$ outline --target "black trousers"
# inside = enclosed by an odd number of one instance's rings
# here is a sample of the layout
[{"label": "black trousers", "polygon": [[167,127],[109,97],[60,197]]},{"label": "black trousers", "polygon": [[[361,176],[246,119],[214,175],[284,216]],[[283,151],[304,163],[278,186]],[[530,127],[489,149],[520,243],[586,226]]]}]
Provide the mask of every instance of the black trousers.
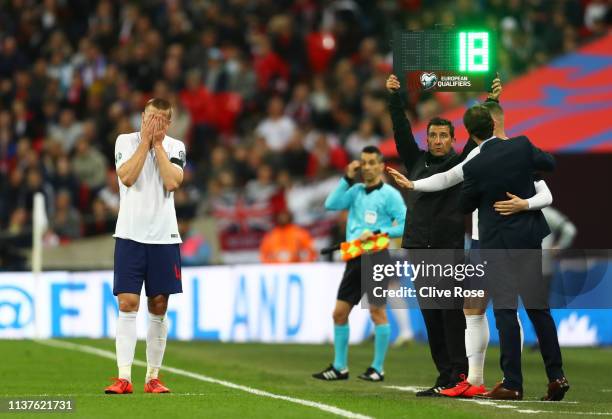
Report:
[{"label": "black trousers", "polygon": [[461,309],[421,309],[427,331],[430,350],[431,355],[439,374],[435,384],[437,386],[446,386],[454,384],[460,381],[459,375],[463,374],[467,376],[468,370],[468,363],[465,348],[465,331],[466,325],[464,313]]},{"label": "black trousers", "polygon": [[[460,375],[468,375],[468,364],[465,347],[465,335],[466,323],[463,311],[463,298],[422,298],[419,290],[423,287],[434,286],[439,289],[451,289],[455,284],[452,278],[434,276],[422,276],[414,281],[414,285],[417,290],[419,303],[427,331],[431,356],[439,375],[436,381],[435,386],[444,386],[453,385],[460,381]],[[414,263],[422,262],[428,264],[455,264],[464,262],[464,249],[408,249],[408,258]]]},{"label": "black trousers", "polygon": [[[494,309],[496,324],[499,334],[501,355],[500,360],[500,365],[504,375],[504,388],[523,391],[523,381],[521,365],[521,354],[520,333],[516,309]],[[539,343],[540,350],[545,366],[547,376],[550,381],[563,377],[562,358],[557,336],[557,330],[549,309],[526,309],[529,318],[534,327]]]},{"label": "black trousers", "polygon": [[493,302],[494,313],[500,341],[500,365],[504,375],[504,388],[523,391],[523,381],[521,365],[521,355],[520,332],[517,317],[518,297],[521,297],[528,316],[535,330],[539,343],[540,350],[545,366],[547,376],[550,381],[563,377],[562,357],[557,335],[556,326],[550,312],[548,301],[548,283],[542,275],[541,249],[510,249],[502,251],[492,251],[488,261],[496,268],[492,271],[492,276],[489,288]]}]

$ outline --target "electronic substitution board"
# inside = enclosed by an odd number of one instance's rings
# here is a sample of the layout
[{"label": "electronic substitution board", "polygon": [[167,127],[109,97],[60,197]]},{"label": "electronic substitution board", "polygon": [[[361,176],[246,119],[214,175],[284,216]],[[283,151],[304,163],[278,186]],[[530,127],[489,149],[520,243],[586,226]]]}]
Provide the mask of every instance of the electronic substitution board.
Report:
[{"label": "electronic substitution board", "polygon": [[393,39],[393,69],[403,86],[407,85],[409,91],[488,91],[495,76],[496,70],[495,59],[496,37],[494,32],[486,30],[475,30],[441,30],[402,32],[395,32]]}]

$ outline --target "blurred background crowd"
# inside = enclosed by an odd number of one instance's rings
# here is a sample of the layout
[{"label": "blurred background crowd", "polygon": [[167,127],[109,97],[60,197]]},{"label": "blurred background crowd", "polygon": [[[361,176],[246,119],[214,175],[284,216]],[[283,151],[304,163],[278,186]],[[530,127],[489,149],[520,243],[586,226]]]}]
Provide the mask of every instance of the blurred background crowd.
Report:
[{"label": "blurred background crowd", "polygon": [[[0,236],[18,246],[30,247],[32,198],[37,191],[45,195],[49,230],[45,236],[46,246],[60,245],[85,236],[113,233],[119,202],[117,179],[114,169],[114,141],[119,134],[139,130],[142,107],[151,96],[168,98],[175,106],[169,135],[186,143],[188,160],[183,187],[174,194],[184,239],[190,238],[190,219],[201,216],[214,216],[223,250],[257,249],[266,233],[279,223],[300,225],[311,238],[343,238],[342,215],[324,213],[322,203],[347,164],[366,145],[377,144],[393,135],[383,83],[392,70],[389,39],[395,29],[433,29],[437,23],[447,26],[483,24],[499,32],[498,68],[503,81],[508,81],[607,32],[610,22],[610,8],[607,0],[340,0],[330,1],[308,0],[144,0],[140,2],[100,0],[0,0]],[[407,113],[413,121],[425,120],[466,100],[454,93],[421,93],[408,96]],[[185,248],[197,265],[211,262],[204,245],[207,239],[194,234],[193,248]]]}]

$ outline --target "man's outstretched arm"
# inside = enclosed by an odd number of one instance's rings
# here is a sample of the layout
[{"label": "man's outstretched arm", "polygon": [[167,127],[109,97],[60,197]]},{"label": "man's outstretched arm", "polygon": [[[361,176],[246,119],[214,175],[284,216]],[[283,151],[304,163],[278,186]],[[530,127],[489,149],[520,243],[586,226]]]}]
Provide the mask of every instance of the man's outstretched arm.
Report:
[{"label": "man's outstretched arm", "polygon": [[419,148],[412,131],[411,125],[405,114],[404,105],[399,93],[400,83],[395,75],[392,75],[387,79],[386,86],[389,92],[389,110],[393,126],[394,134],[394,139],[398,153],[404,164],[409,171],[412,168],[417,159],[421,156],[422,152]]}]

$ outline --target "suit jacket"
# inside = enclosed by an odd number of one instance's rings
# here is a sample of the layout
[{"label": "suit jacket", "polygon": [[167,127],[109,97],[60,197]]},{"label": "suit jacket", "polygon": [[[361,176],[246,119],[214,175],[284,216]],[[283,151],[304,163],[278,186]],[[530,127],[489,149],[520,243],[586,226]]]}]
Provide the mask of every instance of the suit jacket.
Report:
[{"label": "suit jacket", "polygon": [[527,137],[521,136],[508,140],[494,138],[483,144],[479,154],[463,166],[464,177],[460,205],[465,213],[471,213],[474,209],[479,209],[479,237],[481,247],[487,249],[529,249],[540,248],[542,239],[551,232],[541,211],[525,211],[509,216],[503,216],[496,212],[493,206],[496,201],[508,199],[506,192],[525,198],[535,195],[534,180],[534,171],[552,171],[556,165],[553,156],[533,146]]}]

